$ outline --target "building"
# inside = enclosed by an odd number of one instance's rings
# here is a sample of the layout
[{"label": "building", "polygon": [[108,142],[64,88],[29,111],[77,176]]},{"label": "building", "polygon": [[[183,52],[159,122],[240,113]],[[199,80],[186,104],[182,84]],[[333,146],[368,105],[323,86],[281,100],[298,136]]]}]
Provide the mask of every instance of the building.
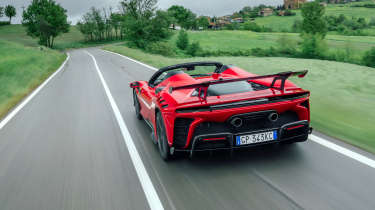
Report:
[{"label": "building", "polygon": [[224,16],[220,17],[210,18],[208,16],[209,26],[208,28],[211,29],[220,29],[225,26],[231,24],[232,18],[231,20],[230,16]]},{"label": "building", "polygon": [[244,19],[242,18],[234,18],[233,20],[232,18],[230,22],[233,23],[244,23]]},{"label": "building", "polygon": [[258,15],[261,16],[263,16],[264,17],[273,15],[273,9],[269,8],[265,8],[261,10],[260,10]]},{"label": "building", "polygon": [[284,8],[287,9],[297,9],[301,8],[302,5],[308,1],[306,0],[284,0]]}]

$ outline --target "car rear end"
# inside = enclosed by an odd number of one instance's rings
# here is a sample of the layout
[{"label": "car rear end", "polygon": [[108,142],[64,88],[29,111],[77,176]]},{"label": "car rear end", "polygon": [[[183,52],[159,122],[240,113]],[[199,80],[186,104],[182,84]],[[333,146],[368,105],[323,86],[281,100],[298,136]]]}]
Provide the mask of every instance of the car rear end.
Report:
[{"label": "car rear end", "polygon": [[309,99],[310,93],[301,89],[297,89],[288,91],[281,91],[268,88],[251,93],[244,93],[229,95],[218,97],[207,97],[206,103],[199,102],[181,106],[177,106],[176,109],[171,109],[169,115],[166,111],[166,116],[170,133],[168,138],[172,140],[172,150],[177,151],[186,151],[192,154],[197,151],[222,150],[232,150],[268,144],[273,144],[287,142],[301,142],[306,141],[311,130],[310,125],[310,110]]}]

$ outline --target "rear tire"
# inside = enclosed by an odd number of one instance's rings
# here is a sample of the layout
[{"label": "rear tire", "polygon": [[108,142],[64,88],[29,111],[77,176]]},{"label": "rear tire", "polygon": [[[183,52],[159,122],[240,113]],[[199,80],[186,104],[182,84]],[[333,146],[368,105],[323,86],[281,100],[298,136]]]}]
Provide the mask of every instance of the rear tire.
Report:
[{"label": "rear tire", "polygon": [[142,120],[143,118],[141,114],[140,113],[140,106],[137,95],[135,89],[133,92],[133,98],[135,110],[135,112],[137,119]]},{"label": "rear tire", "polygon": [[157,115],[157,130],[158,144],[159,152],[163,160],[166,161],[170,160],[174,157],[170,154],[170,148],[168,144],[165,127],[162,116],[160,112],[158,112]]}]

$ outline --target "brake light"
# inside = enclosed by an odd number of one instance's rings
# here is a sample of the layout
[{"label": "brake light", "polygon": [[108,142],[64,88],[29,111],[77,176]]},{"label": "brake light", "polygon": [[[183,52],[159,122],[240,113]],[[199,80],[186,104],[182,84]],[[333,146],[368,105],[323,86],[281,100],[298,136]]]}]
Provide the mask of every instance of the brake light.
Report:
[{"label": "brake light", "polygon": [[295,126],[287,128],[288,131],[291,130],[297,129],[305,126],[303,125],[298,125],[296,126]]},{"label": "brake light", "polygon": [[226,137],[221,137],[217,138],[210,138],[202,139],[205,141],[213,141],[222,140],[226,140]]}]

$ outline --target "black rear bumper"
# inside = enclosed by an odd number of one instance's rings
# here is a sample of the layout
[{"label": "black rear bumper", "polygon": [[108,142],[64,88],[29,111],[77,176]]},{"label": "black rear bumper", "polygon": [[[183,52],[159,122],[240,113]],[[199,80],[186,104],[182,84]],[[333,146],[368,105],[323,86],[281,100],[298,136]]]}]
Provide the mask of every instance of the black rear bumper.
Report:
[{"label": "black rear bumper", "polygon": [[[312,131],[308,121],[299,121],[297,122],[289,123],[282,126],[278,128],[272,128],[260,130],[244,133],[229,133],[227,132],[223,133],[219,133],[199,135],[195,137],[192,141],[191,147],[188,149],[173,149],[173,151],[180,152],[189,152],[190,156],[194,156],[194,152],[206,151],[225,150],[232,150],[242,149],[268,144],[274,144],[286,142],[302,142],[307,140],[309,135]],[[236,136],[257,133],[266,132],[268,131],[277,131],[278,136],[277,140],[248,145],[238,146],[236,144]],[[203,139],[222,138],[225,137],[225,139],[221,140],[206,141]]]}]

